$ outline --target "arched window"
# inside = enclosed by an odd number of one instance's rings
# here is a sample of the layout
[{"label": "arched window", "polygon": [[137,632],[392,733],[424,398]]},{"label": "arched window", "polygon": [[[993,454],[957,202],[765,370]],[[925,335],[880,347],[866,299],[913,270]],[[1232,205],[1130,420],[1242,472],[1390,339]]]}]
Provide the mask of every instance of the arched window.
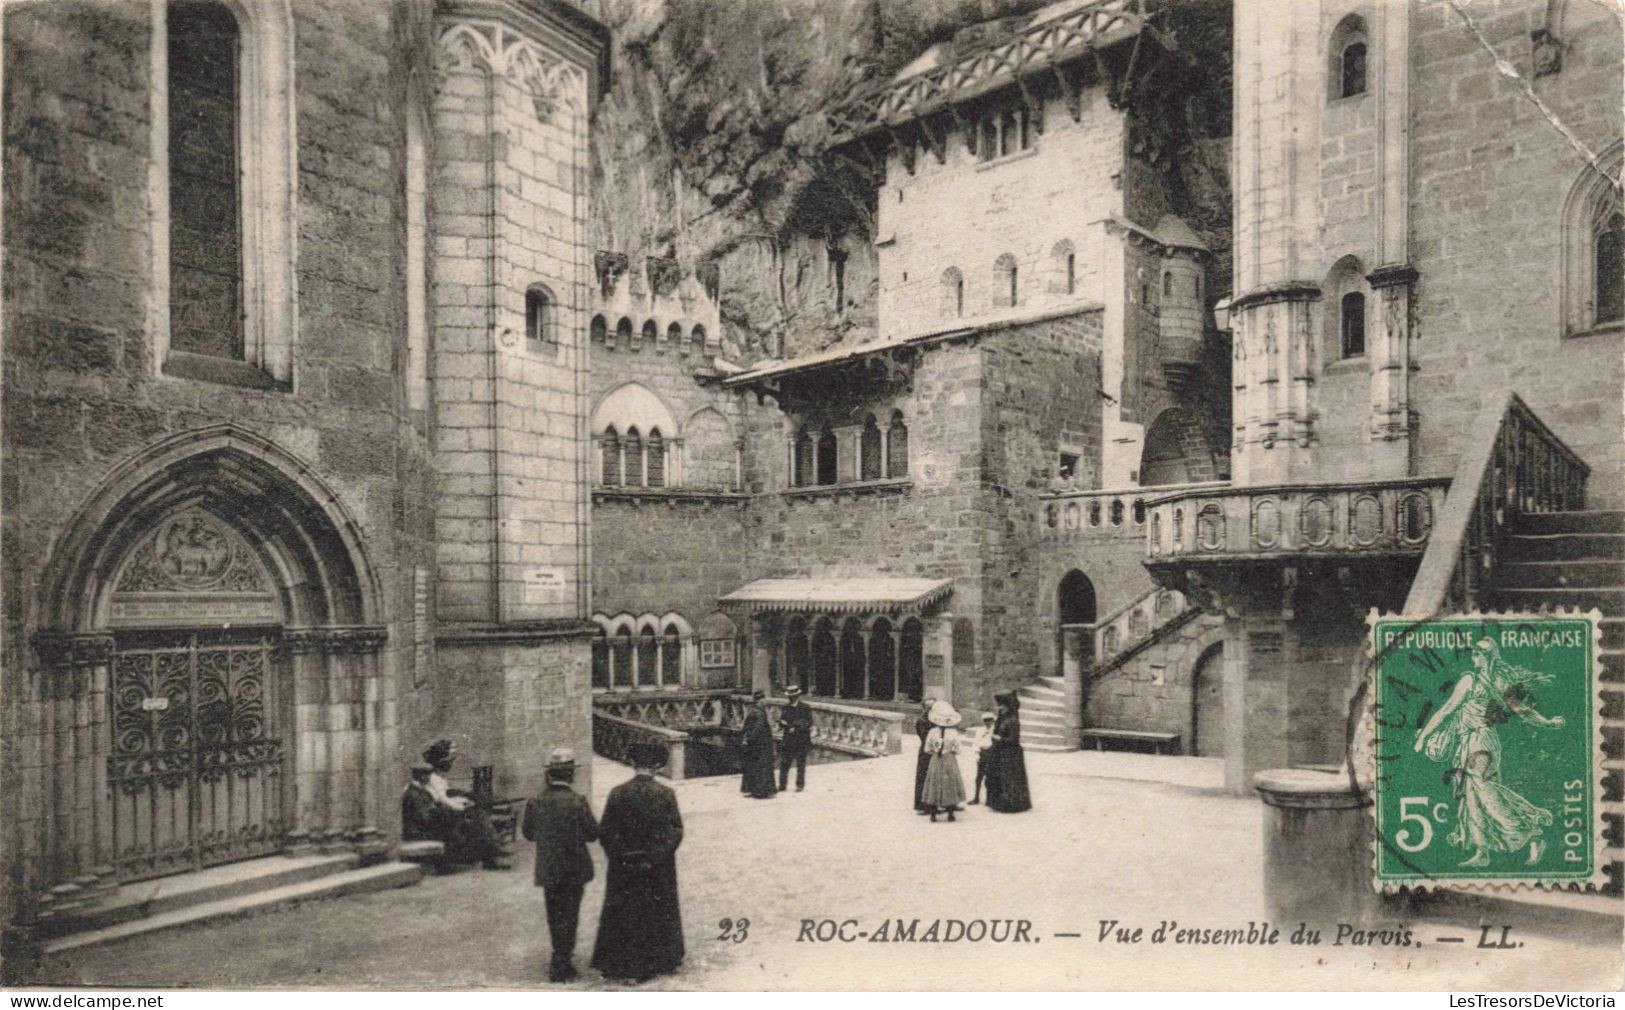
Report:
[{"label": "arched window", "polygon": [[630,627],[623,626],[619,629],[612,642],[612,688],[628,688],[634,686],[633,667],[633,650]]},{"label": "arched window", "polygon": [[1000,155],[1005,156],[1013,153],[1021,148],[1021,131],[1014,110],[1004,112],[1000,120]]},{"label": "arched window", "polygon": [[1333,99],[1348,98],[1363,94],[1367,91],[1367,32],[1364,20],[1358,15],[1350,14],[1341,20],[1331,35],[1328,46],[1330,69],[1328,91]]},{"label": "arched window", "polygon": [[705,328],[701,325],[696,324],[691,331],[691,338],[693,342],[696,353],[704,353],[707,336]]},{"label": "arched window", "polygon": [[1356,256],[1346,256],[1337,261],[1322,283],[1324,307],[1323,329],[1324,333],[1323,355],[1325,360],[1332,361],[1365,355],[1365,337],[1367,290],[1364,267]]},{"label": "arched window", "polygon": [[601,483],[606,486],[616,486],[622,484],[622,455],[620,439],[614,426],[610,426],[603,433],[600,440],[601,452]]},{"label": "arched window", "polygon": [[791,619],[786,628],[785,641],[786,685],[794,684],[809,692],[812,690],[811,677],[811,667],[808,630],[806,620],[799,616]]},{"label": "arched window", "polygon": [[653,343],[657,338],[659,331],[656,322],[652,319],[648,319],[643,325],[641,332],[641,338],[644,342]]},{"label": "arched window", "polygon": [[1362,357],[1365,353],[1365,295],[1359,292],[1350,292],[1341,297],[1339,311],[1340,356],[1343,358]]},{"label": "arched window", "polygon": [[659,678],[659,644],[653,627],[645,626],[640,633],[637,644],[636,687],[657,687]]},{"label": "arched window", "polygon": [[611,685],[610,652],[608,640],[604,629],[600,627],[596,636],[592,642],[592,686],[596,689],[609,689]]},{"label": "arched window", "polygon": [[1050,293],[1066,295],[1076,294],[1076,259],[1074,247],[1068,239],[1056,243],[1050,254],[1049,278],[1046,284]]},{"label": "arched window", "polygon": [[891,624],[886,618],[880,618],[875,621],[870,633],[868,647],[868,694],[871,699],[889,701],[895,697],[897,689],[897,671],[896,646]]},{"label": "arched window", "polygon": [[630,319],[626,317],[622,317],[617,323],[616,332],[617,339],[623,346],[630,344],[634,333],[633,325]]},{"label": "arched window", "polygon": [[607,323],[604,316],[600,314],[593,317],[590,324],[590,338],[593,343],[600,344],[605,342],[607,335]]},{"label": "arched window", "polygon": [[544,285],[536,284],[527,289],[525,297],[525,331],[527,348],[538,349],[557,340],[556,327],[556,303],[550,290]]},{"label": "arched window", "polygon": [[243,325],[243,272],[240,216],[239,29],[237,20],[224,5],[210,2],[169,3],[168,16],[170,349],[187,353],[244,360],[247,355]]},{"label": "arched window", "polygon": [[902,628],[898,662],[898,694],[909,700],[918,701],[923,697],[923,625],[919,619],[911,617],[905,621]]},{"label": "arched window", "polygon": [[684,334],[681,325],[675,321],[668,325],[666,333],[666,341],[670,344],[677,347],[682,347]]},{"label": "arched window", "polygon": [[793,485],[799,487],[813,486],[816,474],[812,438],[808,431],[802,429],[797,433],[794,445],[794,464]]},{"label": "arched window", "polygon": [[1625,216],[1616,210],[1596,221],[1593,239],[1595,323],[1598,325],[1625,320],[1625,289],[1622,285],[1622,272],[1625,268],[1625,249],[1621,248],[1625,240]]},{"label": "arched window", "polygon": [[887,443],[887,476],[893,478],[906,478],[909,474],[909,453],[908,430],[901,411],[894,411],[886,433]]},{"label": "arched window", "polygon": [[654,427],[649,433],[645,449],[646,461],[645,470],[647,486],[653,488],[664,487],[666,482],[666,445],[659,429]]},{"label": "arched window", "polygon": [[875,417],[871,414],[866,417],[860,437],[860,480],[874,480],[882,477],[882,436]]},{"label": "arched window", "polygon": [[[1564,207],[1564,288],[1562,332],[1568,335],[1580,334],[1599,327],[1616,327],[1625,321],[1625,282],[1621,282],[1625,264],[1625,213],[1618,188],[1604,174],[1588,166],[1571,190]],[[1608,172],[1617,178],[1622,170],[1622,145],[1617,143],[1602,158]]]},{"label": "arched window", "polygon": [[837,482],[838,441],[835,435],[827,426],[820,434],[816,448],[816,484],[821,485],[831,485]]},{"label": "arched window", "polygon": [[1173,295],[1173,276],[1171,272],[1165,272],[1163,276],[1163,292],[1164,297]]},{"label": "arched window", "polygon": [[682,640],[680,630],[675,623],[668,623],[664,630],[664,636],[661,645],[661,684],[667,687],[676,687],[682,684],[681,660]]},{"label": "arched window", "polygon": [[813,681],[812,693],[828,697],[836,696],[838,690],[837,673],[837,647],[832,624],[828,618],[821,618],[811,638],[812,677]]},{"label": "arched window", "polygon": [[623,483],[628,486],[639,487],[644,486],[643,442],[636,426],[629,428],[622,442],[623,472]]},{"label": "arched window", "polygon": [[961,318],[964,313],[964,279],[957,267],[951,267],[944,271],[941,280],[941,314],[943,318]]},{"label": "arched window", "polygon": [[1013,256],[1007,253],[997,259],[994,266],[994,304],[998,307],[1015,307],[1018,303],[1019,291],[1018,266]]},{"label": "arched window", "polygon": [[839,691],[841,697],[855,699],[864,697],[867,689],[866,652],[859,621],[854,617],[845,622],[840,640]]}]

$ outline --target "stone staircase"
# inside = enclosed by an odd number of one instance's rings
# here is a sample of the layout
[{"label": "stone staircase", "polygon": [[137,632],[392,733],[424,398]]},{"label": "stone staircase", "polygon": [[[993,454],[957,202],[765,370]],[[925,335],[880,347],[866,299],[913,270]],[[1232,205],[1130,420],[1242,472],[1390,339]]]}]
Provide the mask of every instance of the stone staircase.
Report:
[{"label": "stone staircase", "polygon": [[1619,895],[1625,867],[1625,846],[1621,831],[1625,808],[1622,798],[1622,780],[1625,776],[1625,511],[1579,511],[1524,514],[1518,518],[1494,572],[1494,586],[1488,598],[1492,607],[1509,611],[1536,611],[1559,608],[1597,609],[1602,613],[1599,679],[1603,682],[1604,816],[1607,823],[1607,854],[1612,879],[1607,891]]},{"label": "stone staircase", "polygon": [[393,861],[367,863],[355,853],[294,856],[276,855],[148,881],[125,883],[101,900],[59,913],[40,923],[41,952],[48,955],[185,925],[233,918],[297,902],[409,886],[422,880],[424,867],[409,862]]},{"label": "stone staircase", "polygon": [[1026,749],[1051,752],[1078,750],[1081,715],[1080,685],[1076,681],[1063,677],[1043,676],[1019,690],[1022,746]]}]

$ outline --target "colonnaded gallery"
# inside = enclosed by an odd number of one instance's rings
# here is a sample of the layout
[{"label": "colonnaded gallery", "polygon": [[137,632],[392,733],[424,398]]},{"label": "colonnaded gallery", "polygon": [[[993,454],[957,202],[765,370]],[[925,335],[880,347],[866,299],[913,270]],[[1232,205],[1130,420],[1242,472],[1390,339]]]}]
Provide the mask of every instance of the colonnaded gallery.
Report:
[{"label": "colonnaded gallery", "polygon": [[[495,795],[532,792],[553,745],[617,756],[641,738],[681,745],[673,774],[714,771],[746,691],[800,685],[813,697],[815,747],[829,760],[896,752],[922,696],[984,710],[995,691],[1018,690],[1032,747],[1135,747],[1224,758],[1228,788],[1247,794],[1259,769],[1339,764],[1370,611],[1602,606],[1605,680],[1622,677],[1622,217],[1619,35],[1599,5],[1535,0],[1476,5],[1471,31],[1450,5],[1409,2],[1011,2],[1004,17],[861,37],[883,55],[806,101],[807,81],[761,85],[808,107],[765,144],[804,155],[793,175],[746,174],[724,194],[693,172],[746,111],[649,127],[654,71],[683,37],[591,0],[90,0],[7,6],[4,17],[4,673],[0,693],[7,920],[34,924],[110,899],[122,884],[290,851],[390,858],[404,768],[428,740],[448,736]],[[1612,802],[1619,799],[1624,698],[1610,687],[1604,729]],[[831,2],[827,18],[884,18]]]}]

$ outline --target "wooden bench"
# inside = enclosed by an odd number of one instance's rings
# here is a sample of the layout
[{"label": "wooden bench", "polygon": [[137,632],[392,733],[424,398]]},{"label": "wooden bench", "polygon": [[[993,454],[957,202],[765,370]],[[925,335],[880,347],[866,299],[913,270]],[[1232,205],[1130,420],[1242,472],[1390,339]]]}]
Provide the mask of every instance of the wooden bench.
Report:
[{"label": "wooden bench", "polygon": [[1104,751],[1106,742],[1125,743],[1149,746],[1154,753],[1180,754],[1180,734],[1170,733],[1109,729],[1090,728],[1080,731],[1080,739],[1085,745],[1092,741],[1097,751]]}]

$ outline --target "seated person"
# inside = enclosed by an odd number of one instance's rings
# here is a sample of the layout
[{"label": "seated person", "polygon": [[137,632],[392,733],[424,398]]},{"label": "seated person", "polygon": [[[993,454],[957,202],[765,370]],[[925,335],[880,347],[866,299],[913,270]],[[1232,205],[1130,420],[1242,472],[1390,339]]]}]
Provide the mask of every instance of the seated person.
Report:
[{"label": "seated person", "polygon": [[450,740],[439,740],[423,751],[424,763],[412,767],[412,781],[402,796],[402,837],[407,840],[427,839],[443,842],[449,862],[480,862],[486,869],[505,869],[509,867],[504,850],[486,814],[463,791],[450,789],[445,777],[456,757]]}]

